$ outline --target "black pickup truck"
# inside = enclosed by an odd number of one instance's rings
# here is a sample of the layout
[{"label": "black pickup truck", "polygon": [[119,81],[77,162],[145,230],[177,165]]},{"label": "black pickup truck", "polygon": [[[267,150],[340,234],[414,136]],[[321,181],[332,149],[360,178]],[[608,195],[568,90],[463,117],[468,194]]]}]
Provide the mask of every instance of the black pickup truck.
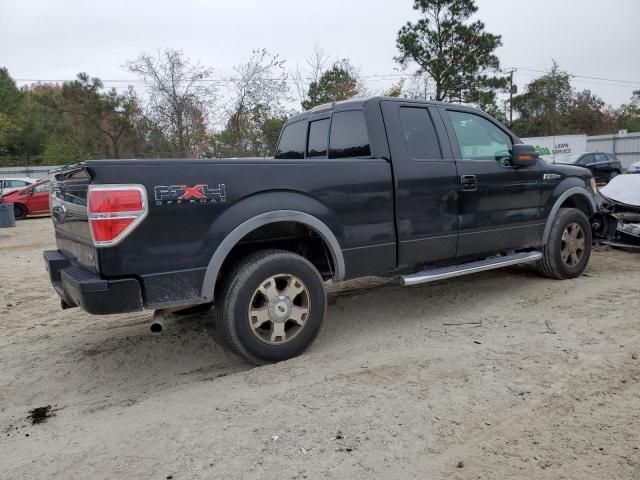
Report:
[{"label": "black pickup truck", "polygon": [[64,308],[79,306],[91,314],[111,314],[151,309],[158,315],[188,308],[214,308],[219,333],[235,351],[256,363],[279,361],[302,353],[319,333],[326,307],[324,281],[339,281],[370,275],[394,275],[406,286],[532,261],[543,275],[558,279],[579,277],[588,262],[592,244],[592,223],[599,206],[592,174],[582,167],[547,164],[498,121],[482,112],[461,105],[377,97],[324,105],[289,119],[282,130],[275,158],[110,160],[88,161],[53,172],[51,206],[58,250],[44,252],[47,269]]}]

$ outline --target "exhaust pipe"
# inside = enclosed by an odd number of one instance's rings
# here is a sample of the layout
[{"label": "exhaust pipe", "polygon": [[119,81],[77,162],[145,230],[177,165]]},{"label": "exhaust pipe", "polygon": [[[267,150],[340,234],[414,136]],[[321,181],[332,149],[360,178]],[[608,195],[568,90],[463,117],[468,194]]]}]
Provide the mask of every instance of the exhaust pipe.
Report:
[{"label": "exhaust pipe", "polygon": [[150,329],[152,333],[161,333],[163,329],[163,322],[161,321],[152,321],[151,326],[150,324]]},{"label": "exhaust pipe", "polygon": [[154,314],[150,326],[150,331],[153,333],[161,333],[164,328],[164,321],[165,315],[163,311],[157,310]]}]

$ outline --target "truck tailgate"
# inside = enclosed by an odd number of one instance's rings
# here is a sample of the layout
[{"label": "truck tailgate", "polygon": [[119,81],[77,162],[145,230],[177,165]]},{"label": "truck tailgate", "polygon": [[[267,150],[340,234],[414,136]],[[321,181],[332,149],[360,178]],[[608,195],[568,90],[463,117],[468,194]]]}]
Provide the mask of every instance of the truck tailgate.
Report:
[{"label": "truck tailgate", "polygon": [[98,266],[96,250],[93,244],[87,214],[87,193],[91,178],[90,172],[82,163],[54,171],[51,175],[52,186],[50,204],[52,219],[55,229],[56,242],[58,249],[67,255],[76,259],[78,263],[87,268],[98,271]]}]

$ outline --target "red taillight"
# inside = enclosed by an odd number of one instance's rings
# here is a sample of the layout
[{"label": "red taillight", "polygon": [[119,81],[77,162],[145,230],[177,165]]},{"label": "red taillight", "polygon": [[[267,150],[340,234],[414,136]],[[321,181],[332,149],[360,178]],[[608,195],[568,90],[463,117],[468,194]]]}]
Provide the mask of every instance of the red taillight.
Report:
[{"label": "red taillight", "polygon": [[143,210],[143,199],[140,191],[136,189],[121,190],[94,190],[90,192],[90,213],[105,213],[128,212],[134,211],[138,212]]},{"label": "red taillight", "polygon": [[113,245],[119,242],[143,220],[147,213],[146,189],[140,185],[93,185],[89,187],[87,205],[88,217],[93,241],[96,246],[104,246]]}]

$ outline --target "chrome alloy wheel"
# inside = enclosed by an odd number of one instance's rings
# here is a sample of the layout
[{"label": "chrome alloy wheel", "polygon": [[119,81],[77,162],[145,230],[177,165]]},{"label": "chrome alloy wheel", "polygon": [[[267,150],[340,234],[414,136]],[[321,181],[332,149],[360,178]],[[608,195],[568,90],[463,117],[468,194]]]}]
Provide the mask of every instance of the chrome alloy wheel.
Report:
[{"label": "chrome alloy wheel", "polygon": [[298,278],[292,275],[283,273],[271,276],[261,283],[252,296],[248,314],[249,324],[254,335],[263,342],[272,345],[277,345],[285,343],[296,337],[304,328],[309,317],[311,305],[309,291],[305,284]]},{"label": "chrome alloy wheel", "polygon": [[561,240],[561,257],[563,262],[570,267],[576,266],[580,261],[585,251],[585,235],[583,229],[579,224],[574,222],[568,225],[563,233]]}]

